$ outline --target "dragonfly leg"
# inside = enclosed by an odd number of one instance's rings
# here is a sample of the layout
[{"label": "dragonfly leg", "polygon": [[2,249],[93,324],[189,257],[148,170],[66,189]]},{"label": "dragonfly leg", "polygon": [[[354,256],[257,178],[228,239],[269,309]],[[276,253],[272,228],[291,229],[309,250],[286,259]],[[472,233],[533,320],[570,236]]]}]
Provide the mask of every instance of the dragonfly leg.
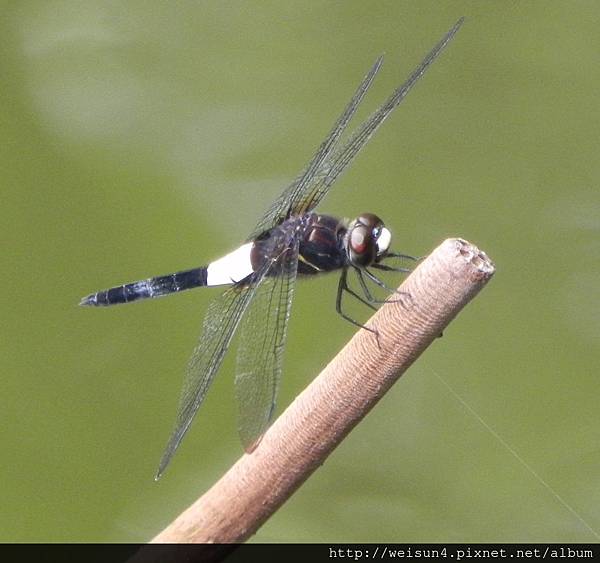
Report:
[{"label": "dragonfly leg", "polygon": [[[404,292],[391,288],[386,285],[371,272],[370,272],[365,268],[356,270],[363,290],[371,302],[387,303],[403,302],[403,297],[406,296],[410,300],[410,293]],[[363,271],[372,282],[392,293],[402,296],[396,299],[375,300],[368,288],[366,282],[362,276]]]},{"label": "dragonfly leg", "polygon": [[343,279],[344,287],[344,291],[346,291],[362,303],[374,310],[378,310],[372,303],[380,303],[383,301],[378,301],[374,299],[370,293],[365,293],[367,299],[361,296],[352,289],[347,283],[346,274],[343,274],[344,280]]},{"label": "dragonfly leg", "polygon": [[355,297],[360,301],[373,309],[377,309],[373,305],[362,298],[349,287],[347,283],[347,269],[344,268],[340,276],[336,300],[336,312],[343,318],[358,327],[373,333],[378,336],[377,331],[362,324],[345,314],[342,309],[342,300],[344,291],[346,291]]},{"label": "dragonfly leg", "polygon": [[391,293],[393,293],[397,292],[397,290],[388,286],[381,280],[366,268],[361,269],[369,279],[377,285],[382,288],[385,289]]},{"label": "dragonfly leg", "polygon": [[422,258],[415,257],[408,255],[397,253],[391,252],[387,252],[384,257],[385,258],[389,258],[387,257],[394,258],[400,258],[409,260],[414,261],[420,261],[421,259]]},{"label": "dragonfly leg", "polygon": [[367,299],[372,303],[384,303],[386,300],[379,300],[374,297],[368,287],[366,283],[362,274],[362,269],[356,268],[357,276],[362,289]]},{"label": "dragonfly leg", "polygon": [[406,268],[394,267],[384,264],[379,263],[375,263],[370,267],[377,269],[385,271],[392,271],[402,273],[410,273],[413,271],[410,269]]}]

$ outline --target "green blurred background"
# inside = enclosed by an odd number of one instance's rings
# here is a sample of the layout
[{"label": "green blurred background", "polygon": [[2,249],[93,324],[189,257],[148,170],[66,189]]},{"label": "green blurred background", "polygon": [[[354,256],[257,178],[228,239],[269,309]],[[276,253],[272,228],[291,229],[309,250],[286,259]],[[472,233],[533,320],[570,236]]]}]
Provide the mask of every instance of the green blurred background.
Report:
[{"label": "green blurred background", "polygon": [[[349,217],[366,210],[382,215],[393,232],[396,250],[424,255],[448,236],[463,236],[484,249],[497,264],[497,276],[311,478],[256,535],[253,541],[392,542],[598,542],[600,530],[600,353],[600,166],[599,151],[600,5],[596,2],[140,2],[29,1],[3,2],[0,23],[0,173],[2,225],[2,358],[0,504],[0,541],[147,541],[216,480],[242,453],[236,432],[231,353],[167,474],[156,484],[152,477],[173,424],[184,367],[197,338],[208,301],[218,290],[198,291],[129,307],[101,310],[78,309],[79,297],[108,286],[199,265],[228,251],[246,237],[268,204],[305,164],[378,54],[386,52],[386,62],[357,119],[365,118],[462,14],[468,19],[457,37],[338,183],[320,210]],[[356,331],[334,313],[336,275],[299,284],[293,309],[279,413]]]}]

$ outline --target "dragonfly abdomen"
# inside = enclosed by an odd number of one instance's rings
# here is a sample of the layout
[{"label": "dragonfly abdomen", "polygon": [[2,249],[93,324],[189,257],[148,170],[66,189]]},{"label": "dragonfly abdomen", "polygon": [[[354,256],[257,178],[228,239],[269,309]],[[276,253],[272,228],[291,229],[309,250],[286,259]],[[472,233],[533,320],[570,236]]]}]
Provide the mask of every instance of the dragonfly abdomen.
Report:
[{"label": "dragonfly abdomen", "polygon": [[107,306],[132,302],[137,300],[158,297],[197,287],[207,286],[207,267],[198,268],[121,285],[89,295],[81,300],[80,305],[89,306]]}]

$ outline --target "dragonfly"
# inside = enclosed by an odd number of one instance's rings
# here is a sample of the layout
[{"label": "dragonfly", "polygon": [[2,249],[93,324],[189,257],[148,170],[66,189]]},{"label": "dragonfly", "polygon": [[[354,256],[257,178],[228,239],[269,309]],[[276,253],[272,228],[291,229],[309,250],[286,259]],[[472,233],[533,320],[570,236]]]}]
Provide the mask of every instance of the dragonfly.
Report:
[{"label": "dragonfly", "polygon": [[[340,271],[335,310],[345,319],[370,331],[343,311],[343,296],[349,295],[373,309],[381,302],[375,298],[369,283],[389,289],[373,270],[408,271],[385,262],[389,259],[410,257],[390,251],[391,233],[380,218],[371,213],[363,213],[351,221],[315,212],[316,207],[380,126],[404,98],[453,38],[463,23],[462,17],[431,50],[403,84],[341,144],[342,136],[382,65],[383,55],[378,58],[365,76],[340,116],[303,171],[269,207],[245,242],[239,248],[204,266],[116,286],[84,297],[80,304],[86,306],[103,307],[159,297],[198,287],[228,286],[224,292],[210,302],[203,324],[202,333],[187,366],[175,425],[159,464],[156,480],[162,475],[188,430],[218,371],[235,333],[240,328],[235,384],[238,407],[238,430],[244,449],[250,453],[257,447],[273,416],[281,377],[287,329],[296,279],[334,271]],[[350,288],[348,274],[356,275],[362,294]]]}]

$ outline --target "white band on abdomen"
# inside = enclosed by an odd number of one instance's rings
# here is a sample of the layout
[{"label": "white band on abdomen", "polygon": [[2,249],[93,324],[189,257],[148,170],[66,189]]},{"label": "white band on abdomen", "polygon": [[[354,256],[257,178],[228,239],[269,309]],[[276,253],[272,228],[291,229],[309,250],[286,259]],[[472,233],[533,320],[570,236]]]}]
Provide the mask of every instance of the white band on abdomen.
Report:
[{"label": "white band on abdomen", "polygon": [[211,263],[207,268],[207,285],[211,286],[232,284],[243,279],[253,273],[250,257],[253,243],[249,242],[240,247],[234,251]]}]

